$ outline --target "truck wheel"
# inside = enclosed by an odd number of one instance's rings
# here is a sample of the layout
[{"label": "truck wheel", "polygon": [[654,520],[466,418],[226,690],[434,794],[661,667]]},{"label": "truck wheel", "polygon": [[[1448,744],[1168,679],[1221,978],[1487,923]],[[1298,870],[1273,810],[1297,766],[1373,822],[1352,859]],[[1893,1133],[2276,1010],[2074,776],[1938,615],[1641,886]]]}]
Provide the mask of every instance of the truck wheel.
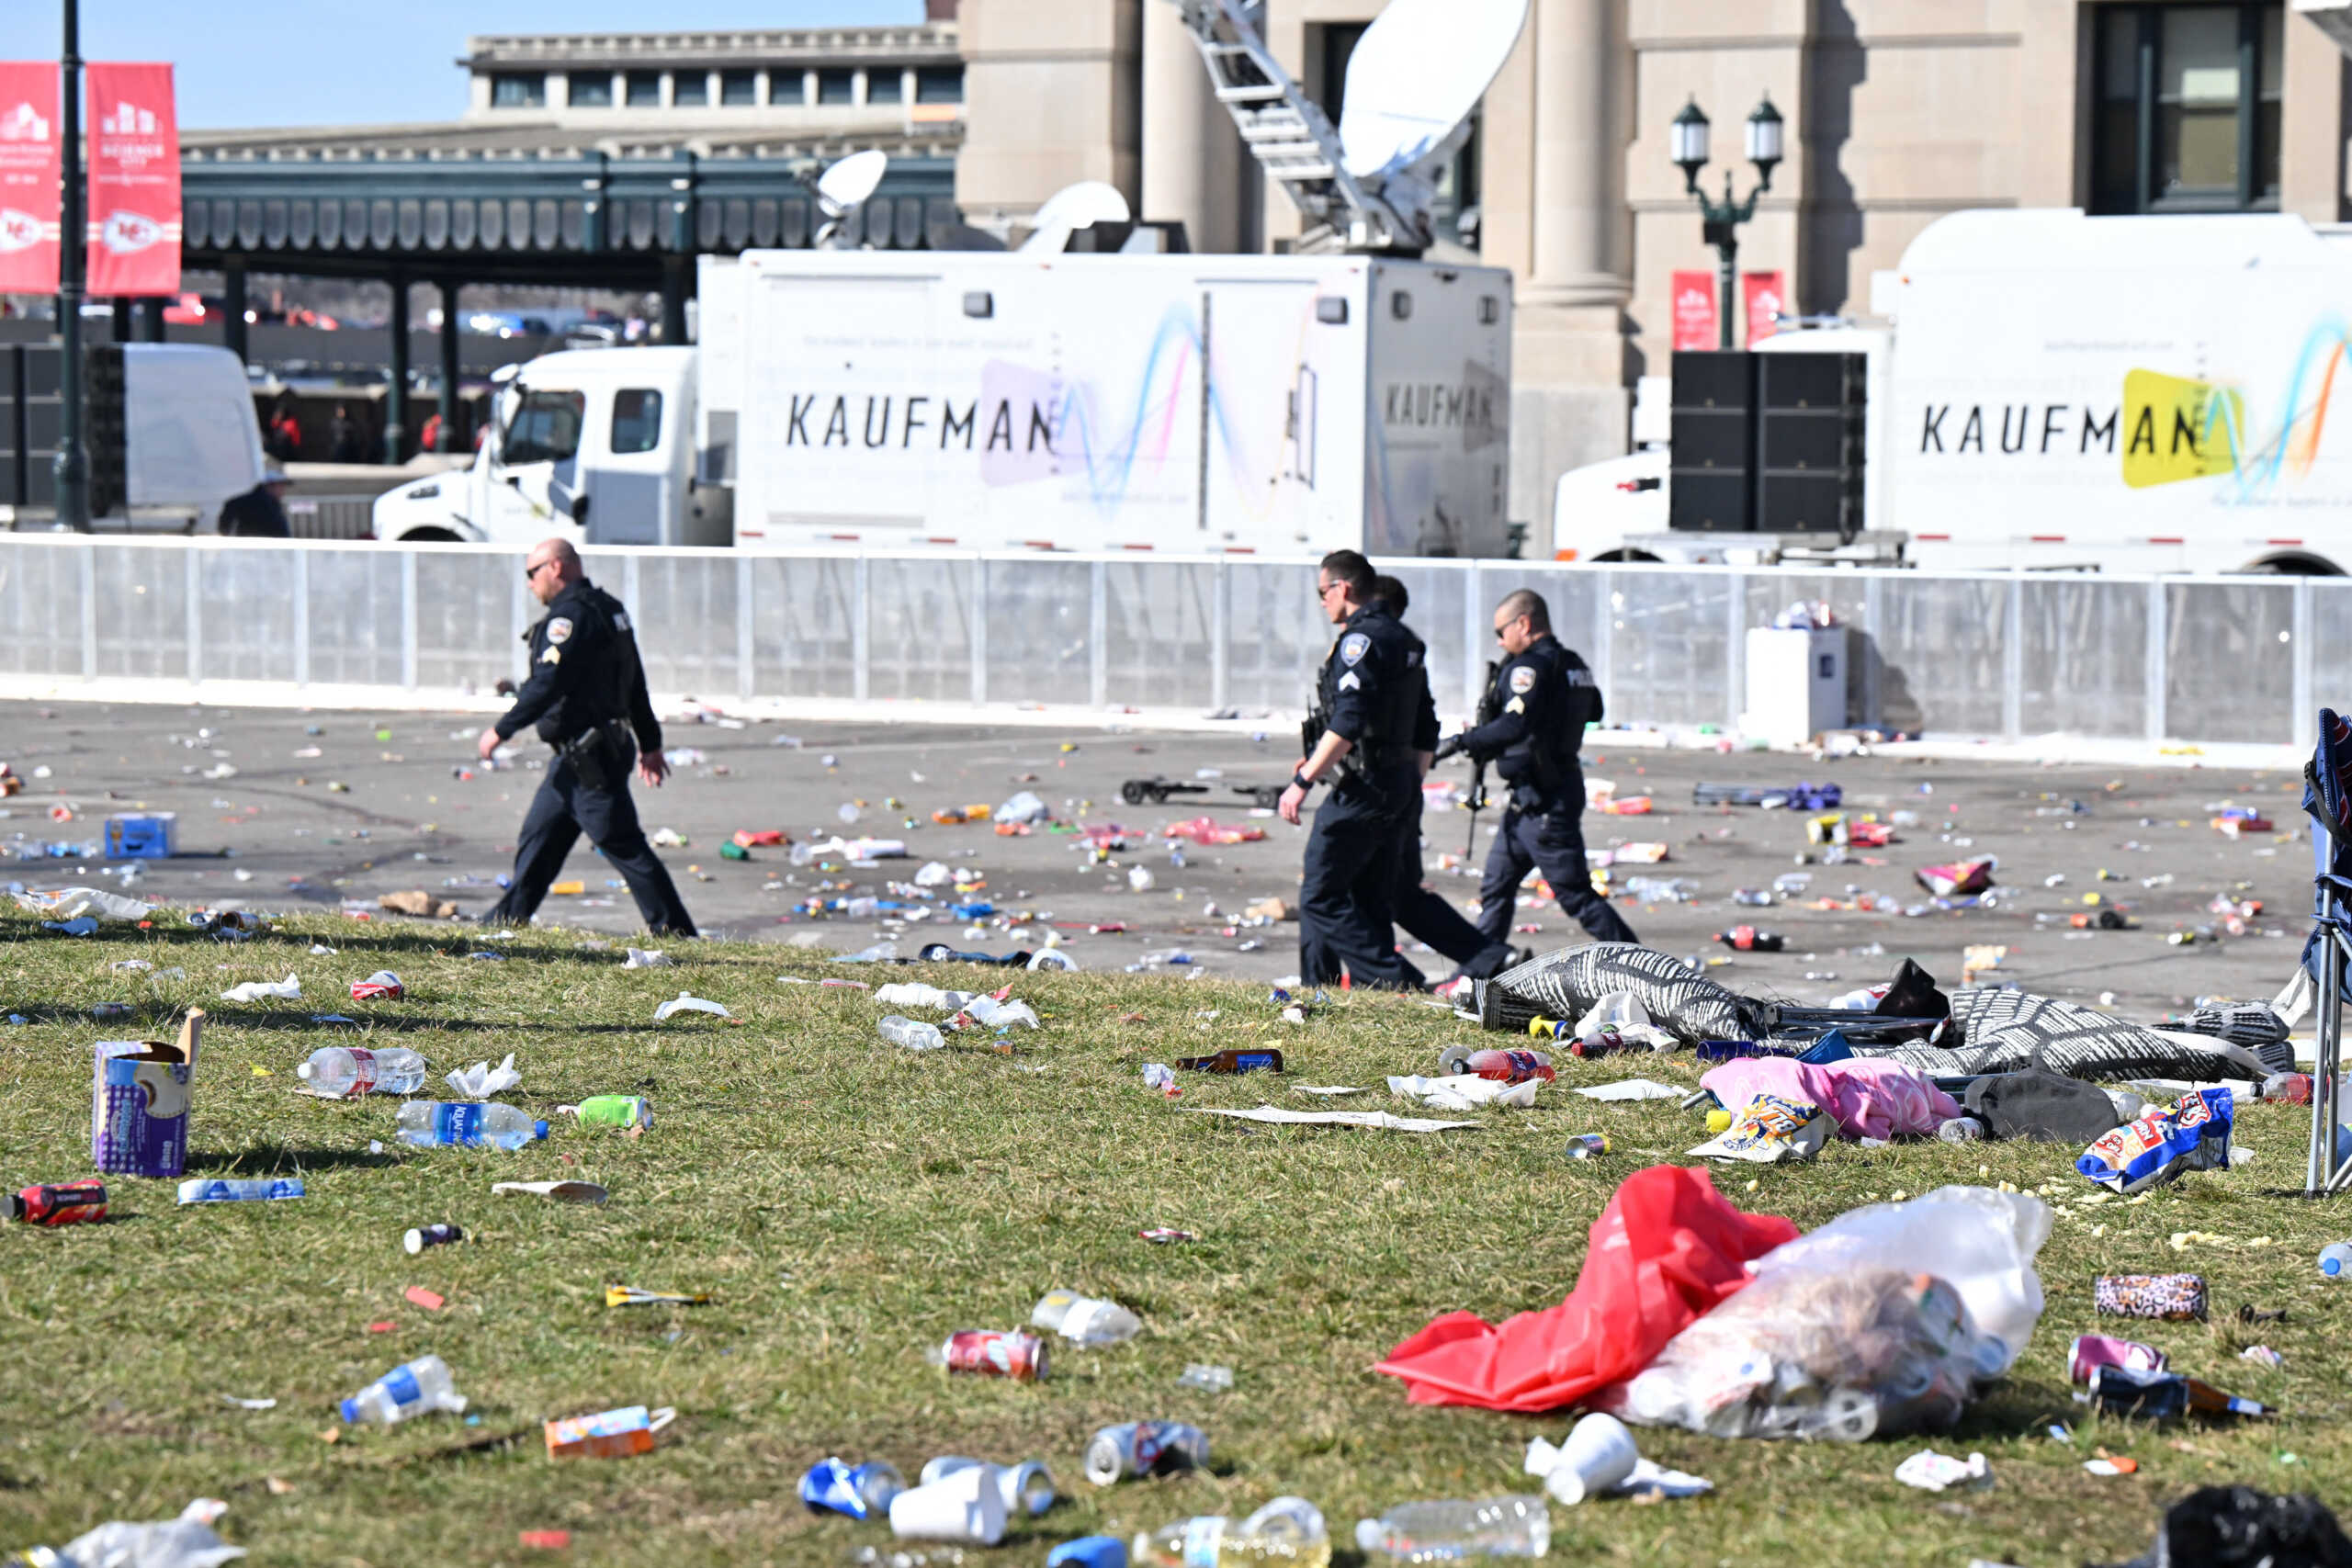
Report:
[{"label": "truck wheel", "polygon": [[2288,554],[2267,558],[2251,564],[2245,570],[2245,573],[2258,575],[2335,577],[2344,576],[2342,570],[2330,561],[2315,556],[2301,554]]},{"label": "truck wheel", "polygon": [[1660,558],[1651,553],[1642,549],[1622,548],[1600,553],[1589,558],[1595,563],[1623,562],[1643,562],[1657,563]]},{"label": "truck wheel", "polygon": [[1121,784],[1121,797],[1124,802],[1131,806],[1139,806],[1145,804],[1148,796],[1148,787],[1142,781],[1129,780]]},{"label": "truck wheel", "polygon": [[446,528],[428,526],[413,529],[400,536],[397,542],[459,542],[458,536]]}]

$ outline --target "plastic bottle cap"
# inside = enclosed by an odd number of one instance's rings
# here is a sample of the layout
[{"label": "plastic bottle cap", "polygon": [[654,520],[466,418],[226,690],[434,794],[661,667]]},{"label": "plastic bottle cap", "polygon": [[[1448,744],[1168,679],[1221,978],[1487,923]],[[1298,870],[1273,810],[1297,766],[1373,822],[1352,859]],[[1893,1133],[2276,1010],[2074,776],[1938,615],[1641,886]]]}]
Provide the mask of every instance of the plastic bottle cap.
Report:
[{"label": "plastic bottle cap", "polygon": [[1355,1535],[1358,1548],[1368,1554],[1379,1548],[1383,1533],[1381,1522],[1375,1519],[1364,1518],[1358,1521],[1355,1528]]},{"label": "plastic bottle cap", "polygon": [[537,1121],[534,1122],[535,1139],[545,1140],[549,1135],[549,1123],[545,1121]]},{"label": "plastic bottle cap", "polygon": [[2341,1274],[2345,1259],[2341,1255],[2323,1257],[2320,1263],[2321,1273],[2332,1277]]},{"label": "plastic bottle cap", "polygon": [[357,1400],[350,1398],[340,1401],[340,1412],[343,1419],[348,1424],[355,1424],[362,1418]]},{"label": "plastic bottle cap", "polygon": [[312,1063],[307,1060],[296,1066],[296,1077],[304,1079],[308,1079],[314,1076],[314,1067]]}]

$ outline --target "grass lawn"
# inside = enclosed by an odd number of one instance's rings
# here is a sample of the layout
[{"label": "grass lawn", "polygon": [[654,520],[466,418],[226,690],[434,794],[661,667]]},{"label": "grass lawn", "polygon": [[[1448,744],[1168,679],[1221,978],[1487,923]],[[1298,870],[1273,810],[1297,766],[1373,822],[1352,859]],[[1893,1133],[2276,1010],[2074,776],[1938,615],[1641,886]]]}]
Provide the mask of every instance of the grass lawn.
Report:
[{"label": "grass lawn", "polygon": [[[1589,1224],[1627,1171],[1682,1156],[1705,1134],[1670,1101],[1613,1108],[1546,1089],[1536,1110],[1474,1112],[1478,1129],[1427,1134],[1262,1127],[1186,1114],[1139,1086],[1140,1064],[1234,1044],[1279,1043],[1290,1077],[1188,1080],[1183,1105],[1306,1104],[1295,1083],[1381,1087],[1344,1104],[1388,1106],[1385,1074],[1430,1071],[1437,1049],[1477,1032],[1412,998],[1341,997],[1302,1027],[1279,1022],[1260,987],[1094,974],[1014,976],[1047,1021],[1010,1056],[971,1047],[915,1055],[880,1043],[865,992],[777,983],[827,972],[806,952],[713,944],[676,948],[677,969],[637,972],[558,931],[502,942],[507,962],[467,961],[480,932],[307,918],[234,947],[178,930],[70,941],[11,913],[0,1047],[0,1179],[9,1188],[87,1175],[92,1041],[169,1035],[189,1005],[209,1010],[196,1087],[190,1175],[302,1175],[302,1201],[178,1209],[168,1183],[113,1179],[114,1222],[59,1230],[0,1226],[0,1549],[65,1540],[103,1520],[167,1518],[198,1495],[231,1503],[220,1528],[258,1563],[845,1562],[888,1528],[804,1513],[794,1487],[816,1458],[888,1459],[910,1476],[934,1453],[1045,1460],[1072,1494],[989,1558],[1036,1564],[1054,1541],[1303,1495],[1322,1506],[1351,1555],[1353,1520],[1405,1500],[1535,1489],[1519,1472],[1525,1441],[1569,1422],[1411,1406],[1370,1364],[1435,1314],[1464,1306],[1493,1318],[1557,1302],[1577,1277]],[[2352,1213],[2261,1194],[2300,1182],[2302,1113],[2253,1105],[2238,1123],[2254,1164],[2187,1179],[2143,1203],[2062,1213],[2040,1267],[2050,1306],[2016,1372],[1952,1434],[1850,1446],[1745,1443],[1642,1431],[1644,1452],[1716,1483],[1699,1501],[1554,1508],[1554,1556],[1580,1562],[2076,1564],[2143,1551],[2161,1506],[2198,1483],[2238,1481],[2350,1503],[2345,1297],[2312,1263]],[[294,1066],[320,1044],[356,1042],[420,1049],[440,1072],[514,1051],[524,1082],[503,1098],[542,1114],[598,1091],[649,1094],[657,1122],[641,1140],[562,1126],[524,1153],[410,1150],[393,1141],[395,1100],[328,1104],[295,1094]],[[2086,1195],[2068,1148],[1928,1143],[1872,1151],[1833,1144],[1815,1165],[1717,1172],[1729,1197],[1811,1227],[1868,1200],[1982,1179]],[[2164,1428],[2084,1418],[2063,1368],[2070,1337],[2102,1326],[2156,1343],[2181,1371],[2287,1409],[2278,1423]],[[1147,1324],[1125,1348],[1057,1350],[1045,1384],[944,1378],[923,1353],[956,1327],[1016,1325],[1052,1285],[1115,1296]],[[1195,1421],[1215,1442],[1214,1471],[1095,1491],[1081,1476],[1083,1442],[1102,1424],[1151,1416]],[[388,1429],[344,1429],[335,1403],[401,1360],[442,1355],[480,1422],[436,1415]],[[2211,1325],[2097,1323],[2093,1275],[2176,1268],[2206,1273],[2217,1311]],[[638,1460],[549,1461],[539,1422],[636,1403],[679,1409],[661,1448]],[[1928,1445],[1991,1460],[1993,1489],[1935,1496],[1894,1483],[1895,1463]],[[1696,1082],[1688,1055],[1568,1065],[1564,1085],[1633,1076]],[[493,1180],[565,1178],[609,1186],[602,1209],[491,1194]],[[607,1310],[605,1286],[710,1291],[705,1307]],[[241,1006],[217,998],[232,983],[300,975],[305,1002]],[[651,1014],[681,987],[727,1004],[742,1022]],[[353,1003],[348,984],[387,965],[408,982],[404,1002]],[[997,983],[992,970],[831,971],[963,987]],[[409,1258],[402,1231],[447,1220],[469,1239]],[[1566,1134],[1606,1130],[1617,1152],[1591,1163],[1562,1157]],[[1232,1366],[1228,1394],[1178,1387],[1190,1361]],[[2097,1447],[2140,1461],[2137,1475],[2099,1480],[2080,1468]],[[518,1546],[520,1530],[571,1530],[564,1559]],[[1197,1231],[1193,1244],[1148,1246],[1136,1233],[1157,1224]],[[2171,1248],[2185,1230],[2272,1245]],[[2236,1359],[2257,1338],[2285,1352],[2283,1371]],[[2290,1309],[2285,1324],[2239,1325],[2243,1302]],[[139,1021],[95,1022],[90,1007],[129,1000]],[[402,1298],[413,1284],[447,1298],[436,1313]],[[359,1017],[358,1031],[312,1023],[313,1011]],[[135,957],[179,978],[109,969]]]}]

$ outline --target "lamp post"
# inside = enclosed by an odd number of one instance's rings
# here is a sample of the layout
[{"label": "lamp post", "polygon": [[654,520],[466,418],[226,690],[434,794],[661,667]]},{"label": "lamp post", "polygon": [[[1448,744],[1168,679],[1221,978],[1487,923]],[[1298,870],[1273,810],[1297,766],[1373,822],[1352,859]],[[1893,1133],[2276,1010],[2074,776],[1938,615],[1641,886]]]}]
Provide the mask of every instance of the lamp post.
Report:
[{"label": "lamp post", "polygon": [[57,306],[61,350],[61,402],[58,446],[53,459],[55,526],[60,531],[89,531],[89,468],[84,436],[82,323],[86,234],[81,122],[82,62],[78,51],[78,0],[62,0],[62,82],[60,143],[62,169],[60,265]]},{"label": "lamp post", "polygon": [[1724,170],[1723,201],[1712,201],[1699,185],[1700,173],[1709,162],[1710,122],[1693,99],[1671,120],[1671,161],[1684,172],[1687,192],[1696,198],[1702,215],[1704,241],[1716,248],[1719,256],[1720,348],[1727,352],[1735,347],[1733,322],[1738,227],[1752,219],[1758,197],[1769,189],[1773,170],[1783,155],[1783,119],[1766,94],[1746,122],[1746,155],[1758,170],[1758,183],[1743,202],[1734,200],[1734,170]]}]

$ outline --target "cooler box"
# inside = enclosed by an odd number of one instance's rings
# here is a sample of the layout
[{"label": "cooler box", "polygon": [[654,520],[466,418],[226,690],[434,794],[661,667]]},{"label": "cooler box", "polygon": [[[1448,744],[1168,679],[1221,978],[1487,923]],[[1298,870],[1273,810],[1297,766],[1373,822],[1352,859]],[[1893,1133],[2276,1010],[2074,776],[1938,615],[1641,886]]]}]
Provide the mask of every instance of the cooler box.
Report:
[{"label": "cooler box", "polygon": [[147,814],[107,818],[105,824],[105,858],[111,860],[168,858],[175,853],[175,813]]},{"label": "cooler box", "polygon": [[1739,726],[1744,736],[1784,747],[1803,746],[1822,732],[1846,728],[1848,705],[1847,628],[1837,626],[1823,628],[1752,627],[1747,631],[1745,709]]}]

